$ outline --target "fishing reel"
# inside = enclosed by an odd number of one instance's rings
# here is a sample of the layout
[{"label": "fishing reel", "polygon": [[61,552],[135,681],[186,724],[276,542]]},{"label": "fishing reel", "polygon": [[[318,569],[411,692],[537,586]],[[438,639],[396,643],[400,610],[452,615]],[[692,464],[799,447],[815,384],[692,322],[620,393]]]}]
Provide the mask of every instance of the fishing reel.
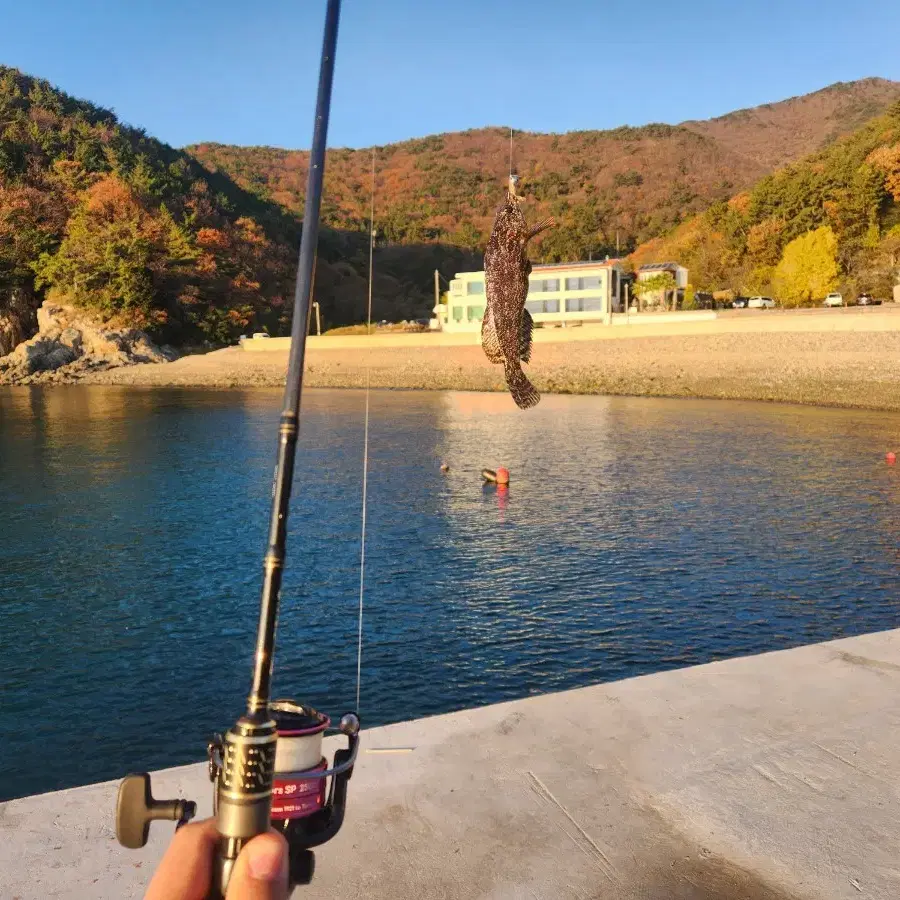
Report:
[{"label": "fishing reel", "polygon": [[[335,836],[343,824],[349,782],[358,752],[360,721],[353,711],[343,714],[338,729],[330,729],[330,717],[290,700],[277,700],[268,704],[268,715],[242,717],[224,736],[216,734],[208,746],[208,772],[215,787],[213,808],[221,838],[214,868],[214,896],[224,897],[232,868],[241,849],[248,840],[272,827],[284,834],[289,848],[289,886],[309,884],[313,876],[315,864],[313,849]],[[177,821],[176,830],[196,815],[196,803],[183,800],[156,801],[152,796],[149,773],[129,774],[120,784],[116,814],[116,836],[121,845],[134,850],[147,844],[150,823],[155,820]],[[323,736],[330,730],[345,734],[349,745],[336,751],[330,768],[322,752]]]}]

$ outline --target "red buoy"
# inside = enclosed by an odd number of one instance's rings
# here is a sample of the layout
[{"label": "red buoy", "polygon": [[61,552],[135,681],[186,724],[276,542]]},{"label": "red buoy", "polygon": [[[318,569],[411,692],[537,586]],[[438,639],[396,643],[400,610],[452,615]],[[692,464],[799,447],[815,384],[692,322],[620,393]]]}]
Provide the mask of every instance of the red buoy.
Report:
[{"label": "red buoy", "polygon": [[510,477],[508,469],[504,467],[499,467],[496,471],[496,483],[499,485],[509,485]]},{"label": "red buoy", "polygon": [[888,452],[885,457],[887,464],[891,465],[895,464],[896,460],[896,454],[893,452]]}]

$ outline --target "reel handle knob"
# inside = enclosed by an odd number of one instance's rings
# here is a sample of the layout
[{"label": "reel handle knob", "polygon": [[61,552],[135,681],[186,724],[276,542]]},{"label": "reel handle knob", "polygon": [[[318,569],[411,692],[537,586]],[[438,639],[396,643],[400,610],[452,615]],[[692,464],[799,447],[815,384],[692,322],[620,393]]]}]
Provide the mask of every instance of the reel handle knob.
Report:
[{"label": "reel handle knob", "polygon": [[137,849],[146,845],[148,839],[150,822],[154,820],[164,820],[175,821],[184,824],[196,815],[196,805],[193,801],[179,800],[156,801],[151,795],[151,779],[149,773],[140,773],[127,775],[119,785],[116,815],[116,835],[120,844],[129,849]]}]

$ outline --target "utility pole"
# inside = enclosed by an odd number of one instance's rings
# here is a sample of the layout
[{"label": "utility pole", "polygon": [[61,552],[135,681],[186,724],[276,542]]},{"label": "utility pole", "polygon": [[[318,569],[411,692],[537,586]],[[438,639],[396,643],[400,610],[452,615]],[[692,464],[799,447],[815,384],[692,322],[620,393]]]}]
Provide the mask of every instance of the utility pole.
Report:
[{"label": "utility pole", "polygon": [[435,304],[434,315],[438,316],[438,308],[440,304],[440,274],[438,269],[434,269],[434,282]]},{"label": "utility pole", "polygon": [[[319,304],[314,298],[314,291],[317,262],[317,251],[312,261],[313,263],[310,288],[310,301],[316,312],[317,330],[317,334],[321,336],[321,326],[319,308]],[[308,332],[308,325],[307,327],[307,334]]]},{"label": "utility pole", "polygon": [[616,252],[618,258],[620,251],[619,235],[619,231],[617,228],[616,233]]},{"label": "utility pole", "polygon": [[374,224],[375,194],[375,180],[376,152],[373,146],[372,155],[371,182],[370,231],[369,262],[368,295],[367,322],[367,336],[371,335],[372,298],[373,286],[373,259],[376,230]]}]

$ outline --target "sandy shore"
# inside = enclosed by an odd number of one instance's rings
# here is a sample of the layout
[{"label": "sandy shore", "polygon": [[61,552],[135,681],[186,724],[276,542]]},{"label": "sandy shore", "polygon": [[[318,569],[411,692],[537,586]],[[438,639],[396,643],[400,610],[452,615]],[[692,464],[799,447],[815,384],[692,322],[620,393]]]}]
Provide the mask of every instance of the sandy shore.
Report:
[{"label": "sandy shore", "polygon": [[[900,330],[881,330],[728,331],[728,319],[701,333],[645,337],[634,334],[591,340],[536,343],[528,373],[541,392],[762,400],[860,408],[900,410]],[[479,346],[425,346],[324,349],[320,338],[307,352],[307,387],[364,387],[367,366],[373,388],[499,391],[506,390],[501,369],[488,362]],[[248,352],[238,348],[230,348],[161,365],[144,365],[96,373],[84,380],[92,383],[173,386],[236,387],[282,385],[285,378],[287,352]]]}]

